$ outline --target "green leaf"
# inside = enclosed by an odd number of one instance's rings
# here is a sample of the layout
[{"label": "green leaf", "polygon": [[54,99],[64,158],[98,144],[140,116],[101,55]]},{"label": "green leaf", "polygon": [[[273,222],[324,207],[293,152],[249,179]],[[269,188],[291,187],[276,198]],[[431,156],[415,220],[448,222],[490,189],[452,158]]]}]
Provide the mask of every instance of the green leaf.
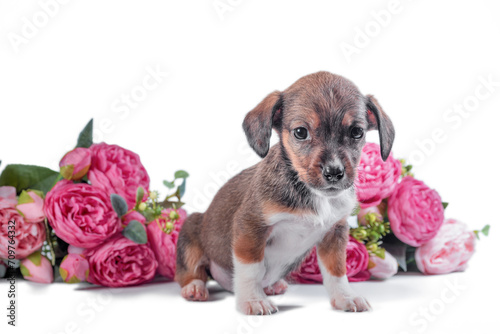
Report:
[{"label": "green leaf", "polygon": [[179,171],[176,171],[174,175],[175,179],[179,179],[183,178],[184,179],[188,177],[189,177],[189,175],[186,171],[182,170],[177,170]]},{"label": "green leaf", "polygon": [[42,191],[43,193],[47,193],[51,189],[59,175],[59,173],[48,168],[32,165],[10,164],[12,165],[7,165],[0,176],[0,186],[4,186],[6,185],[15,187],[18,193],[26,189],[34,189]]},{"label": "green leaf", "polygon": [[112,207],[119,217],[121,217],[126,214],[128,210],[128,206],[124,198],[117,194],[111,194],[110,198],[111,200]]},{"label": "green leaf", "polygon": [[484,226],[482,230],[480,231],[486,236],[490,235],[489,234],[490,226],[489,224],[485,226]]},{"label": "green leaf", "polygon": [[144,197],[144,189],[141,185],[140,187],[138,187],[136,194],[136,208],[141,203]]},{"label": "green leaf", "polygon": [[176,202],[170,201],[165,201],[161,203],[162,207],[166,209],[171,208],[175,208],[177,209],[183,206],[185,203],[180,201]]},{"label": "green leaf", "polygon": [[93,143],[93,119],[91,119],[80,133],[78,137],[76,148],[77,147],[89,148]]},{"label": "green leaf", "polygon": [[36,252],[35,252],[28,256],[27,259],[31,261],[35,266],[40,266],[41,264],[42,259],[41,258],[42,256],[40,251]]},{"label": "green leaf", "polygon": [[122,233],[125,237],[133,241],[138,244],[146,244],[147,242],[147,235],[146,231],[144,227],[140,222],[136,220],[133,220],[129,222],[129,224],[123,229]]},{"label": "green leaf", "polygon": [[167,188],[172,189],[176,186],[175,185],[174,181],[171,182],[164,180],[163,183]]},{"label": "green leaf", "polygon": [[21,272],[24,278],[25,277],[30,277],[31,275],[29,270],[22,264],[21,263],[20,268]]},{"label": "green leaf", "polygon": [[446,209],[449,204],[448,202],[442,202],[443,208],[444,209]]},{"label": "green leaf", "polygon": [[186,188],[186,179],[184,178],[182,183],[178,188],[177,193],[178,191],[179,200],[181,199],[185,192]]}]

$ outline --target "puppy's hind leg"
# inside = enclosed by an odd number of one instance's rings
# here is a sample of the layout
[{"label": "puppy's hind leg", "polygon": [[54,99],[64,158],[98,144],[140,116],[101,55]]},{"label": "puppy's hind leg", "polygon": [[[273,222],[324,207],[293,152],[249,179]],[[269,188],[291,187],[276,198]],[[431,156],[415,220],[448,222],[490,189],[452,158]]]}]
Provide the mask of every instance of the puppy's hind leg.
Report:
[{"label": "puppy's hind leg", "polygon": [[180,232],[177,244],[176,270],[175,279],[180,285],[182,289],[181,293],[184,298],[190,301],[204,301],[208,300],[209,293],[206,287],[207,276],[206,272],[208,261],[203,251],[199,237],[199,232],[201,229],[201,223],[204,215],[200,213],[193,213],[187,219]]}]

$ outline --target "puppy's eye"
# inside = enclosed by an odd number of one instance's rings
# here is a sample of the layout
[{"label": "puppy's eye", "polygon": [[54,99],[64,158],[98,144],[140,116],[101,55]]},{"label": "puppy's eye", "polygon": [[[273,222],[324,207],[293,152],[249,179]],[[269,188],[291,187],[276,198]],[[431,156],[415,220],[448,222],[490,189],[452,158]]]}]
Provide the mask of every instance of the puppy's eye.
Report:
[{"label": "puppy's eye", "polygon": [[303,127],[299,127],[295,129],[294,130],[294,135],[297,139],[301,140],[305,140],[307,138],[308,134],[307,129]]},{"label": "puppy's eye", "polygon": [[351,130],[351,137],[355,139],[359,139],[363,137],[364,131],[362,128],[358,127],[353,127]]}]

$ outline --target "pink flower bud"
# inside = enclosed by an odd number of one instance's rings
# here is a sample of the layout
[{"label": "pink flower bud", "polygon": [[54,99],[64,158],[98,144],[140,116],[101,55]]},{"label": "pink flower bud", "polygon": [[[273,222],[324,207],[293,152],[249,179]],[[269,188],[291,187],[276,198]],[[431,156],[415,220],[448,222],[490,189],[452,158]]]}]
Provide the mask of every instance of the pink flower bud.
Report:
[{"label": "pink flower bud", "polygon": [[39,191],[35,190],[29,190],[27,191],[23,190],[19,197],[18,204],[16,207],[19,212],[24,216],[26,222],[33,223],[38,223],[43,221],[45,217],[43,209],[44,202],[43,197],[43,193]]},{"label": "pink flower bud", "polygon": [[31,281],[41,283],[52,283],[53,279],[53,268],[49,260],[43,256],[42,256],[40,252],[36,252],[21,261],[21,272],[24,278]]},{"label": "pink flower bud", "polygon": [[370,256],[370,262],[376,266],[370,268],[369,271],[372,276],[379,279],[385,279],[389,278],[393,276],[397,273],[398,269],[398,265],[397,261],[390,253],[386,251],[384,260],[376,256]]},{"label": "pink flower bud", "polygon": [[367,225],[366,217],[365,216],[369,213],[374,213],[379,220],[382,220],[382,216],[377,206],[371,206],[373,207],[361,208],[360,210],[357,217],[358,217],[358,225]]},{"label": "pink flower bud", "polygon": [[84,255],[82,254],[67,254],[63,259],[60,266],[59,271],[64,282],[69,283],[78,283],[84,281],[86,281],[89,274],[89,264]]},{"label": "pink flower bud", "polygon": [[91,164],[91,153],[90,149],[78,147],[73,150],[66,153],[59,163],[60,168],[60,172],[63,177],[68,180],[78,180],[87,174]]}]

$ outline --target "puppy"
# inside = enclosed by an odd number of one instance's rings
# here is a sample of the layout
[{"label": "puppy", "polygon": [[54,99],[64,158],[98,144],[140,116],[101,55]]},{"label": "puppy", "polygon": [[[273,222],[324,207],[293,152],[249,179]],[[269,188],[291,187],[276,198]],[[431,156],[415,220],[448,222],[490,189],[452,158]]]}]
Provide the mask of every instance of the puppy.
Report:
[{"label": "puppy", "polygon": [[[279,310],[265,295],[285,293],[287,285],[283,278],[298,266],[313,246],[317,246],[318,260],[324,283],[334,309],[357,312],[369,310],[369,303],[350,288],[346,274],[346,248],[349,230],[346,220],[356,204],[354,183],[361,152],[364,145],[366,131],[378,129],[383,160],[389,156],[395,134],[392,123],[373,96],[363,96],[352,82],[340,76],[325,72],[318,72],[301,78],[284,91],[274,91],[245,116],[243,126],[249,144],[263,160],[232,178],[220,189],[205,213],[194,213],[189,216],[181,229],[177,245],[176,280],[182,287],[182,296],[188,300],[203,301],[209,299],[206,283],[209,274],[224,288],[235,293],[238,311],[251,315],[265,315],[274,313]],[[269,148],[272,128],[278,133],[280,142]]]}]

